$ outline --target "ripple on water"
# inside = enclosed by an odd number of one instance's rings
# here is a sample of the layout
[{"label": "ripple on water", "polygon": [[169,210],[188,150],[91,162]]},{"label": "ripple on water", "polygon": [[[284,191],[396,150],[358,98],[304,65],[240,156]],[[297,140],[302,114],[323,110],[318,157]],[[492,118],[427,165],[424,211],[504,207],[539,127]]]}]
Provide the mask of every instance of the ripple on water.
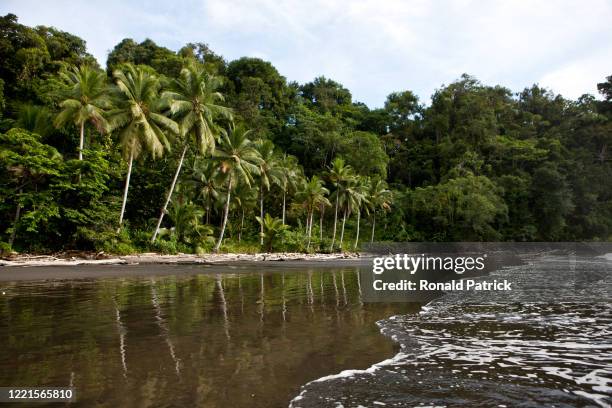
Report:
[{"label": "ripple on water", "polygon": [[514,282],[512,292],[452,292],[424,307],[419,315],[397,316],[378,322],[382,332],[400,344],[402,350],[396,356],[362,371],[352,370],[325,377],[307,384],[292,402],[290,407],[338,406],[374,406],[380,404],[405,407],[420,406],[518,406],[526,401],[532,406],[554,406],[558,407],[591,406],[610,407],[612,402],[612,274],[610,262],[603,259],[575,258],[569,264],[566,258],[545,257],[527,260],[526,265],[500,270],[480,279],[504,278]]}]

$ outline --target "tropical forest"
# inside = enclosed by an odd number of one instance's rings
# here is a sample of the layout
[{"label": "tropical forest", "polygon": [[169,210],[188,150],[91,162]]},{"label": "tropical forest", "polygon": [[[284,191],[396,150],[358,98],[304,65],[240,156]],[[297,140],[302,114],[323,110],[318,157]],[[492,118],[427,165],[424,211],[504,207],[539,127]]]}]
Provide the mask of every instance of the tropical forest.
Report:
[{"label": "tropical forest", "polygon": [[409,90],[413,79],[406,73],[406,88],[389,94],[383,107],[373,108],[354,100],[349,89],[322,75],[305,84],[288,81],[270,62],[246,56],[229,62],[203,42],[194,42],[174,51],[149,40],[122,39],[109,53],[104,67],[89,53],[83,39],[54,27],[21,25],[13,13],[0,18],[0,252],[41,253],[74,250],[112,253],[307,252],[359,251],[366,243],[388,241],[612,241],[612,76],[600,79],[598,95],[586,94],[574,101],[534,84],[517,91],[482,82],[467,73],[438,88],[426,102]]}]

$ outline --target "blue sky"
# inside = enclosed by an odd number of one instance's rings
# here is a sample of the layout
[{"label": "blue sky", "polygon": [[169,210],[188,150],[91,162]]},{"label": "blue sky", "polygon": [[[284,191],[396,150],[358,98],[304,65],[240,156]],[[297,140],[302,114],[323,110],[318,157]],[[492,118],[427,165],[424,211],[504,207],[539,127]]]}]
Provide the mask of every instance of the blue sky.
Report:
[{"label": "blue sky", "polygon": [[596,95],[596,84],[612,73],[612,0],[410,0],[362,0],[358,1],[324,0],[185,0],[136,2],[127,0],[83,1],[64,1],[2,0],[0,10],[3,15],[9,12],[18,15],[20,22],[29,25],[50,25],[75,34],[86,40],[90,51],[101,63],[105,62],[108,51],[123,38],[129,37],[139,41],[149,38],[175,51],[187,42],[207,42],[213,50],[230,60],[243,56],[255,56],[271,61],[286,79],[304,83],[319,75],[335,79],[351,90],[354,100],[364,102],[371,107],[380,107],[390,92],[411,89],[427,104],[434,89],[455,80],[465,71],[488,84],[500,84],[517,91],[536,82],[572,99],[589,92]]}]

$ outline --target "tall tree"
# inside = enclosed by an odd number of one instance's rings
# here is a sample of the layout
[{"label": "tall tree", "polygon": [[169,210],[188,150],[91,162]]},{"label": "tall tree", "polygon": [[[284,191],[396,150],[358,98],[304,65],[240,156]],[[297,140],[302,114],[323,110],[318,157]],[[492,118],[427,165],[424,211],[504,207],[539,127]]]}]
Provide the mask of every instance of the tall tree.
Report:
[{"label": "tall tree", "polygon": [[85,129],[86,123],[90,123],[101,133],[107,130],[108,126],[105,116],[106,111],[111,107],[111,101],[109,95],[106,79],[104,72],[82,64],[80,67],[73,67],[60,73],[60,76],[69,87],[63,96],[63,100],[60,104],[62,110],[56,118],[55,123],[58,128],[70,122],[74,123],[80,129],[80,133],[78,153],[79,160],[82,160],[82,153],[84,145]]},{"label": "tall tree", "polygon": [[353,176],[353,171],[351,165],[346,165],[344,159],[337,157],[332,161],[332,165],[327,174],[327,177],[335,188],[335,206],[333,230],[332,240],[330,248],[332,252],[335,243],[337,228],[338,213],[341,196],[343,195],[347,184]]},{"label": "tall tree", "polygon": [[322,205],[330,205],[329,201],[325,196],[329,194],[329,190],[323,186],[323,181],[316,175],[305,183],[303,187],[298,193],[296,198],[300,203],[302,207],[306,210],[307,216],[307,249],[311,248],[310,247],[312,232],[313,216],[316,209],[317,209]]},{"label": "tall tree", "polygon": [[361,211],[364,206],[367,212],[369,204],[369,193],[371,181],[370,181],[369,177],[356,177],[355,195],[354,199],[355,207],[354,211],[356,212],[357,216],[356,232],[356,236],[353,249],[356,250],[358,246],[359,239],[360,233],[360,229]]},{"label": "tall tree", "polygon": [[245,216],[246,210],[250,211],[257,206],[257,192],[249,186],[244,183],[237,183],[234,191],[233,198],[236,208],[240,210],[240,225],[238,229],[238,242],[241,242],[242,234],[244,228]]},{"label": "tall tree", "polygon": [[392,192],[387,188],[387,184],[383,180],[377,179],[372,181],[368,195],[368,202],[371,210],[372,220],[372,225],[371,238],[370,242],[374,241],[376,222],[376,214],[378,210],[386,211],[390,210],[392,199]]},{"label": "tall tree", "polygon": [[123,221],[133,162],[144,151],[149,152],[153,158],[162,156],[165,149],[170,150],[169,137],[179,133],[179,125],[162,113],[163,105],[160,96],[160,79],[154,72],[143,67],[136,67],[130,64],[126,64],[120,69],[115,70],[113,74],[117,88],[115,105],[117,106],[109,116],[110,127],[117,132],[122,151],[123,158],[128,161],[128,170],[124,189],[122,206],[119,221],[119,231]]},{"label": "tall tree", "polygon": [[259,168],[260,158],[258,152],[253,148],[251,140],[248,138],[250,131],[240,125],[222,136],[220,146],[213,152],[213,158],[218,164],[220,173],[226,177],[226,186],[227,190],[221,229],[217,243],[214,248],[215,252],[218,252],[222,243],[228,219],[232,190],[238,182],[242,182],[251,187],[253,180],[253,175],[259,174]]},{"label": "tall tree", "polygon": [[[283,175],[282,168],[278,164],[278,159],[274,149],[274,145],[270,140],[259,139],[254,142],[253,146],[259,154],[259,191],[260,213],[260,218],[264,220],[264,198],[265,192],[268,192],[273,184],[281,185]],[[263,245],[264,233],[263,228],[264,224],[260,222],[260,244]]]},{"label": "tall tree", "polygon": [[221,130],[216,121],[221,117],[231,121],[231,110],[218,104],[223,101],[223,97],[218,90],[221,84],[219,79],[206,73],[203,67],[194,63],[186,67],[181,72],[180,77],[172,82],[172,90],[163,92],[162,97],[169,100],[171,114],[180,122],[180,142],[182,146],[182,151],[177,168],[151,240],[151,243],[155,241],[165,213],[184,162],[185,155],[190,145],[196,146],[198,154],[206,155],[211,153],[215,147],[215,141]]},{"label": "tall tree", "polygon": [[194,162],[190,178],[191,183],[199,198],[203,200],[206,213],[206,224],[210,224],[210,216],[215,200],[218,200],[220,193],[219,185],[216,180],[218,173],[218,168],[209,160],[205,160],[201,157],[197,157]]},{"label": "tall tree", "polygon": [[280,187],[282,191],[282,222],[284,226],[286,223],[286,205],[287,195],[291,189],[295,189],[302,176],[302,170],[298,163],[297,158],[294,156],[284,154],[281,160],[279,160],[278,165],[281,171]]}]

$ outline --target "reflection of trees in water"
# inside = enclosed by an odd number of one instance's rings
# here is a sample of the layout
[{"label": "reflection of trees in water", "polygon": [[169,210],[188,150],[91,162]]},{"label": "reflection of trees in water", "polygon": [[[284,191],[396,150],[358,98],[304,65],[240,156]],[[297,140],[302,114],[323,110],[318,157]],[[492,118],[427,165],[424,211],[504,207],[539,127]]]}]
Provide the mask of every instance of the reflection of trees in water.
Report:
[{"label": "reflection of trees in water", "polygon": [[[121,360],[123,371],[123,375],[127,380],[127,373],[126,350],[126,345],[125,340],[127,331],[121,320],[121,314],[117,302],[115,298],[113,298],[113,302],[115,307],[116,315],[116,320],[117,328],[119,336],[120,347],[119,348]],[[72,377],[71,380],[72,383]]]},{"label": "reflection of trees in water", "polygon": [[238,275],[238,285],[239,293],[241,304],[241,315],[244,314],[244,293],[242,287],[241,281],[241,277],[242,276]]},{"label": "reflection of trees in water", "polygon": [[176,356],[175,349],[172,341],[169,334],[169,329],[167,323],[163,317],[161,308],[158,300],[157,293],[155,285],[155,281],[151,278],[151,289],[152,303],[155,309],[156,313],[156,321],[159,327],[167,345],[169,349],[170,355],[175,364],[175,371],[180,378],[180,360]]},{"label": "reflection of trees in water", "polygon": [[339,293],[336,276],[336,272],[334,270],[332,273],[332,277],[335,294],[336,306],[338,307],[340,303],[339,297]]},{"label": "reflection of trees in water", "polygon": [[344,276],[344,270],[343,270],[340,272],[341,276],[341,282],[343,293],[343,298],[345,306],[348,302],[347,297],[347,291]]},{"label": "reflection of trees in water", "polygon": [[260,322],[262,322],[263,324],[264,318],[265,304],[264,295],[265,297],[264,282],[264,277],[262,272],[259,273],[260,279],[260,290],[259,307],[258,307],[260,318]]},{"label": "reflection of trees in water", "polygon": [[312,283],[312,270],[308,270],[307,274],[308,276],[306,292],[307,292],[308,304],[310,305],[310,309],[311,313],[314,313],[314,295]]},{"label": "reflection of trees in water", "polygon": [[282,271],[281,280],[281,289],[282,307],[282,311],[283,329],[285,328],[286,318],[287,306],[286,306],[285,285],[285,271]]},{"label": "reflection of trees in water", "polygon": [[360,306],[363,306],[362,292],[360,280],[360,272],[357,268],[355,271],[357,284],[358,288],[358,299]]},{"label": "reflection of trees in water", "polygon": [[[370,352],[377,347],[382,358],[392,351],[379,345],[387,343],[378,334],[374,321],[386,316],[381,311],[382,305],[367,305],[367,314],[360,311],[357,279],[352,270],[317,268],[295,270],[280,268],[278,273],[260,270],[231,274],[204,274],[187,277],[158,277],[151,279],[106,280],[87,285],[79,283],[63,297],[54,296],[43,299],[34,296],[11,307],[15,319],[8,328],[29,327],[27,344],[11,346],[11,352],[17,354],[60,339],[54,330],[65,328],[63,336],[76,325],[87,329],[72,333],[74,342],[65,343],[74,353],[74,367],[65,354],[49,355],[46,362],[24,362],[20,367],[19,378],[27,378],[30,383],[45,383],[47,372],[67,385],[72,371],[76,376],[76,386],[88,403],[94,403],[104,396],[113,395],[113,402],[107,406],[125,406],[146,405],[144,400],[154,406],[280,406],[287,402],[297,385],[337,370],[354,367],[357,358],[361,367],[380,360]],[[9,311],[6,303],[0,305],[0,333]],[[66,325],[55,327],[52,319],[60,315]],[[0,379],[17,378],[17,374],[0,373]]]},{"label": "reflection of trees in water", "polygon": [[228,340],[230,339],[229,328],[228,308],[223,285],[222,279],[220,274],[217,274],[215,278],[215,283],[220,302],[221,310],[223,318],[223,324],[225,335]]}]

